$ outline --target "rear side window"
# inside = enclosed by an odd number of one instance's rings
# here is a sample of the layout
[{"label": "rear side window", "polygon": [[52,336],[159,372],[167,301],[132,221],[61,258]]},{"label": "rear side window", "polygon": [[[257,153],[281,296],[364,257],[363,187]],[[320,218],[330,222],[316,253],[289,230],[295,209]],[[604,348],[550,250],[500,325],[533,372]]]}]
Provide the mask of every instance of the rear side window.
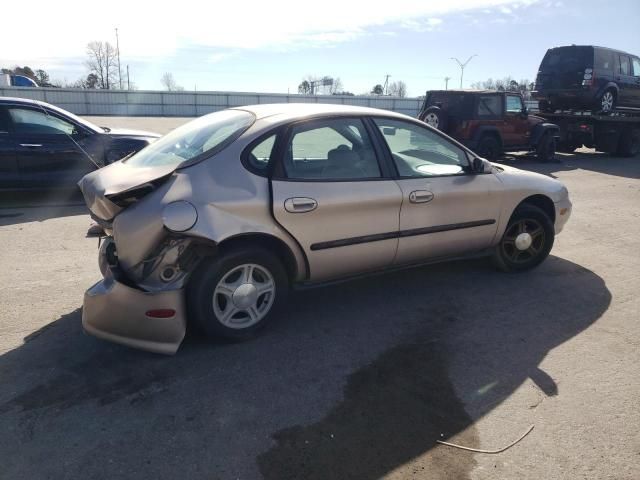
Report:
[{"label": "rear side window", "polygon": [[600,49],[595,49],[595,55],[594,68],[599,70],[614,71],[614,54],[609,50]]},{"label": "rear side window", "polygon": [[623,75],[631,75],[631,66],[630,62],[629,57],[628,57],[624,55],[620,55],[620,73]]},{"label": "rear side window", "polygon": [[363,123],[360,119],[342,119],[321,120],[300,124],[293,127],[291,137],[284,158],[284,167],[287,178],[306,180],[350,180],[380,178],[381,174],[376,155],[369,137]]},{"label": "rear side window", "polygon": [[249,152],[247,159],[249,166],[261,173],[266,172],[270,161],[277,134],[274,133],[262,141]]},{"label": "rear side window", "polygon": [[477,111],[479,117],[493,117],[500,116],[502,111],[502,101],[501,96],[497,95],[481,95],[478,100],[478,107]]}]

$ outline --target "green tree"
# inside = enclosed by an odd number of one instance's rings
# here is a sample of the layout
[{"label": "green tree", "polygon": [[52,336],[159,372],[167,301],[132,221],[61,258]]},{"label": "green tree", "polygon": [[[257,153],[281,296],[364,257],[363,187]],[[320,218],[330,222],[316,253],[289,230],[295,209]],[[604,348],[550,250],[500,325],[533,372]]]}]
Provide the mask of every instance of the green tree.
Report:
[{"label": "green tree", "polygon": [[380,84],[376,84],[371,91],[372,94],[377,95],[382,95],[384,91],[383,88],[384,87]]}]

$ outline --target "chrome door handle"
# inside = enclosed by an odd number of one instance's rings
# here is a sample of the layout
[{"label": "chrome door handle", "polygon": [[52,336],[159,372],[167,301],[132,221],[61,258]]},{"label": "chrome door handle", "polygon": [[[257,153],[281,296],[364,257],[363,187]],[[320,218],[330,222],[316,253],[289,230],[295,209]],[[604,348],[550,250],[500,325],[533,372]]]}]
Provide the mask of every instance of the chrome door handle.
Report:
[{"label": "chrome door handle", "polygon": [[35,144],[24,143],[19,145],[23,147],[33,148],[42,147],[42,144]]},{"label": "chrome door handle", "polygon": [[434,194],[432,192],[425,190],[419,190],[409,193],[409,201],[412,203],[425,203],[429,202],[434,198]]},{"label": "chrome door handle", "polygon": [[312,211],[316,209],[318,204],[316,200],[311,198],[305,197],[293,197],[285,200],[284,205],[285,210],[291,213],[303,213]]}]

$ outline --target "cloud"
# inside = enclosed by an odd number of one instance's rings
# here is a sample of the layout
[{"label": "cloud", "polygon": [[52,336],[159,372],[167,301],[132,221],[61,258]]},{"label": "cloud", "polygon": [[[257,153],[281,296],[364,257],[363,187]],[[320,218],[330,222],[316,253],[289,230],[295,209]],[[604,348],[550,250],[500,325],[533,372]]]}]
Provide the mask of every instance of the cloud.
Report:
[{"label": "cloud", "polygon": [[[119,29],[121,53],[124,57],[139,61],[151,60],[169,56],[181,48],[195,45],[221,50],[266,49],[276,50],[338,45],[379,31],[387,32],[397,27],[426,31],[444,27],[443,18],[447,14],[488,8],[508,8],[521,4],[529,4],[535,0],[449,0],[445,2],[427,2],[423,0],[396,0],[390,8],[389,2],[375,1],[364,6],[358,2],[345,2],[341,0],[326,0],[320,3],[304,4],[294,0],[250,1],[240,4],[233,2],[203,2],[195,0],[183,0],[166,8],[160,7],[158,3],[149,1],[112,0],[106,4],[87,3],[76,0],[68,0],[62,9],[59,3],[42,0],[33,0],[25,13],[24,2],[4,2],[3,18],[28,18],[28,22],[3,22],[3,37],[15,40],[3,46],[0,64],[10,59],[20,59],[21,64],[37,58],[84,58],[86,45],[90,40],[108,40],[115,44],[115,26]],[[217,53],[209,57],[210,61],[218,62],[228,58],[227,54]]]}]

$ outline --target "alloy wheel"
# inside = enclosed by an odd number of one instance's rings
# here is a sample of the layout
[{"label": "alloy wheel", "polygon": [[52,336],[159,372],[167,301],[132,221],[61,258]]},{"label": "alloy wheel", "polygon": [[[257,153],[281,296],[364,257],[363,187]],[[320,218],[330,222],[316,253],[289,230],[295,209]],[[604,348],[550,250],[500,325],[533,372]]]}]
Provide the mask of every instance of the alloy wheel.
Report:
[{"label": "alloy wheel", "polygon": [[219,321],[228,328],[237,329],[245,329],[258,323],[267,315],[273,305],[276,292],[276,284],[272,275],[265,267],[255,264],[242,264],[232,269],[222,277],[214,289],[213,298],[213,306],[214,312]]},{"label": "alloy wheel", "polygon": [[614,101],[614,97],[612,92],[610,91],[606,91],[603,95],[601,101],[601,108],[603,112],[607,113],[611,111],[613,107]]},{"label": "alloy wheel", "polygon": [[505,233],[501,244],[501,248],[505,257],[510,261],[516,264],[526,263],[541,254],[544,250],[545,242],[546,238],[544,229],[541,223],[535,219],[528,218],[519,220],[510,226]]}]

